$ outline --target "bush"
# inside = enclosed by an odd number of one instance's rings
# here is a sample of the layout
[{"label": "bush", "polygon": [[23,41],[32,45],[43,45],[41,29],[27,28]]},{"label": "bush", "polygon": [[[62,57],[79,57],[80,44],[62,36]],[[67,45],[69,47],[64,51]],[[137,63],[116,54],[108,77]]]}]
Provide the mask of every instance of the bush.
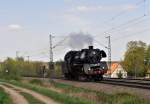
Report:
[{"label": "bush", "polygon": [[119,73],[117,73],[118,78],[121,79],[123,74],[122,74],[120,70]]},{"label": "bush", "polygon": [[21,63],[16,63],[18,62],[10,58],[7,59],[7,61],[6,59],[2,65],[1,70],[1,78],[8,79],[12,79],[19,80],[21,77],[21,73],[20,72],[22,71],[19,70],[21,66]]},{"label": "bush", "polygon": [[36,79],[32,79],[32,81],[31,79],[29,83],[33,84],[42,85],[43,85],[43,82],[40,80]]},{"label": "bush", "polygon": [[0,89],[0,104],[12,104],[12,102],[8,94],[4,92],[4,91],[1,87]]}]

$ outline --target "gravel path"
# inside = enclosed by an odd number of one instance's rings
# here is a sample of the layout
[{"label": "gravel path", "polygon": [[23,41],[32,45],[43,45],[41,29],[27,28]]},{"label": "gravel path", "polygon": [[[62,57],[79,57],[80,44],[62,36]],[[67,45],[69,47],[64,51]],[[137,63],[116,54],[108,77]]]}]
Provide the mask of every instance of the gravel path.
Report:
[{"label": "gravel path", "polygon": [[[15,86],[11,84],[5,83],[5,84],[14,88],[23,92],[30,94],[36,98],[37,99],[38,99],[46,104],[60,104],[56,102],[48,97],[35,92],[34,91],[23,88]],[[23,103],[19,103],[20,104],[25,104]],[[17,103],[17,104],[18,104],[18,103]]]},{"label": "gravel path", "polygon": [[14,90],[11,88],[7,87],[3,85],[0,85],[0,87],[2,87],[5,91],[5,92],[9,94],[14,104],[28,104],[27,100],[15,90]]}]

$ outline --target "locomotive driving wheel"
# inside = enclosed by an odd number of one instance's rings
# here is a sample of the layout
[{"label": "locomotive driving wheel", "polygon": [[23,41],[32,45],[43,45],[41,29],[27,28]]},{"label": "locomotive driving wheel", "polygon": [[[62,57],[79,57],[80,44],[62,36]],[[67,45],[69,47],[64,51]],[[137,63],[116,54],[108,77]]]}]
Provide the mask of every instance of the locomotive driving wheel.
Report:
[{"label": "locomotive driving wheel", "polygon": [[99,81],[103,80],[103,76],[101,75],[96,75],[94,76],[93,77],[94,81]]}]

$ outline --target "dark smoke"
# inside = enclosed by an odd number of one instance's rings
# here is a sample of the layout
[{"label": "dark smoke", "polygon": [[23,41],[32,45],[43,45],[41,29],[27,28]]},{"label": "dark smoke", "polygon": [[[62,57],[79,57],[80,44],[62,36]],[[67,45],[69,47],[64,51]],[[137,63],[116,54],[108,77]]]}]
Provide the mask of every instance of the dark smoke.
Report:
[{"label": "dark smoke", "polygon": [[93,38],[90,34],[86,34],[81,32],[77,33],[71,33],[69,36],[68,44],[70,48],[71,47],[73,49],[79,49],[84,48],[90,45],[93,45]]}]

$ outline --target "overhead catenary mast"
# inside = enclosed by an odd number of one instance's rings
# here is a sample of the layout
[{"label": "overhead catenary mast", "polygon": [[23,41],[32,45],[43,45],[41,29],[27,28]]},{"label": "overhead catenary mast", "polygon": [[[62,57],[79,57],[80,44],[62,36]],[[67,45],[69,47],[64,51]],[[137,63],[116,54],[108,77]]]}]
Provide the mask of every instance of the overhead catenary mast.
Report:
[{"label": "overhead catenary mast", "polygon": [[50,41],[50,62],[53,62],[53,52],[52,39],[52,35],[50,33],[49,37]]},{"label": "overhead catenary mast", "polygon": [[105,38],[108,38],[108,49],[107,47],[108,51],[108,68],[111,69],[111,39],[110,35]]},{"label": "overhead catenary mast", "polygon": [[49,64],[50,76],[52,79],[54,76],[54,70],[53,57],[53,52],[52,39],[52,35],[50,33],[49,38],[50,42],[49,40],[50,44],[50,60]]}]

